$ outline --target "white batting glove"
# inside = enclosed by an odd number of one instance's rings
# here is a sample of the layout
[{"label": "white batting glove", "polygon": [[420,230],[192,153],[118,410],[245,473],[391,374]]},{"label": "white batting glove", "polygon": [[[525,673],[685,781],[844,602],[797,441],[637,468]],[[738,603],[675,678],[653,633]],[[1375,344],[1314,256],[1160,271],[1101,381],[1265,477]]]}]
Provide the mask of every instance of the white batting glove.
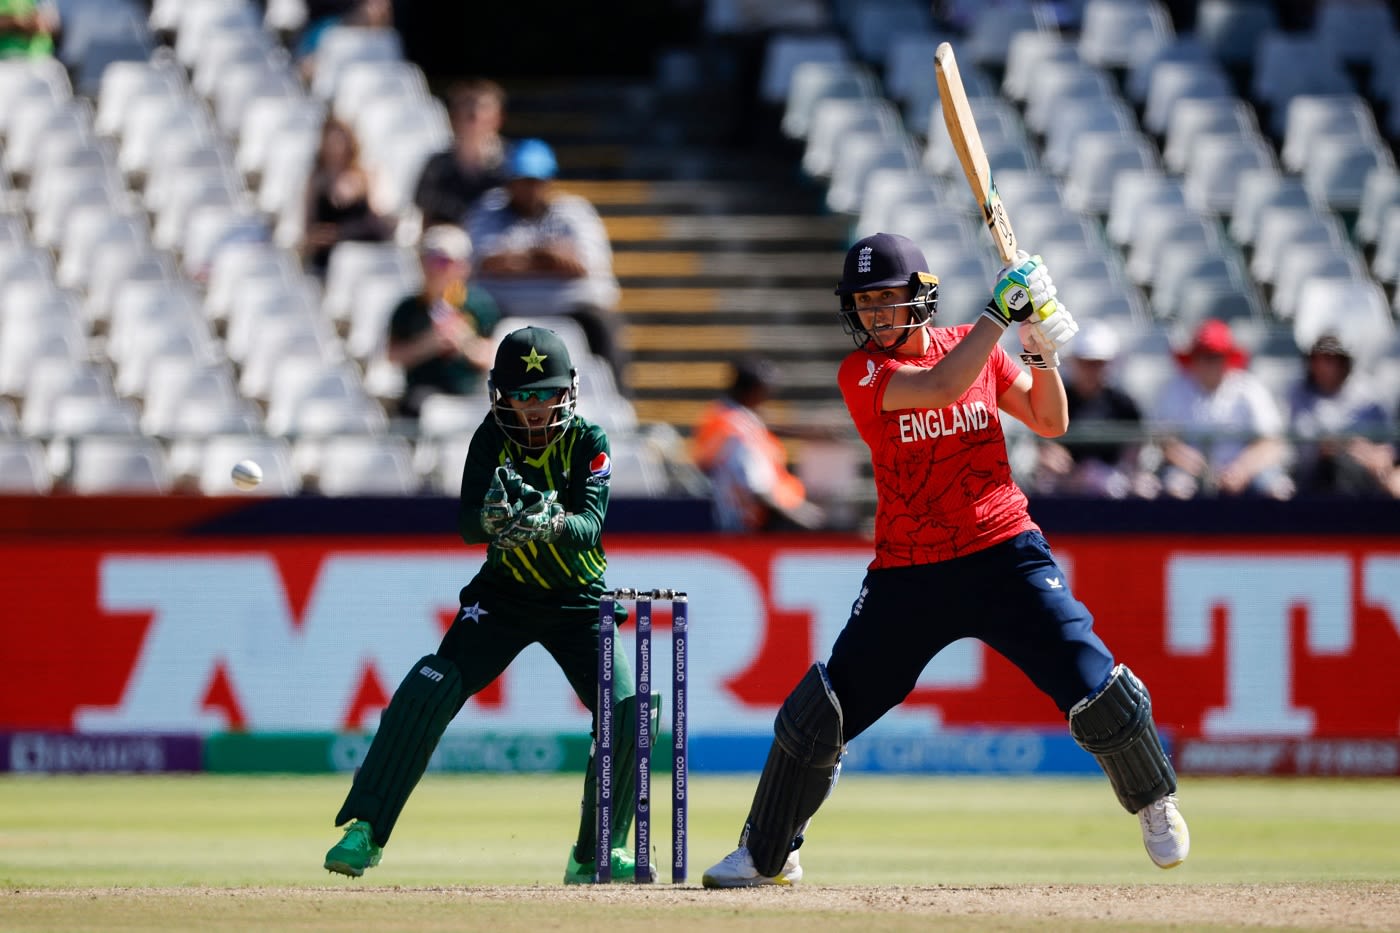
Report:
[{"label": "white batting glove", "polygon": [[1024,251],[1019,251],[1015,260],[1000,271],[992,292],[992,298],[982,312],[1004,329],[1012,323],[1049,315],[1054,308],[1057,291],[1041,256],[1028,256]]},{"label": "white batting glove", "polygon": [[1063,348],[1072,340],[1080,327],[1063,304],[1056,303],[1045,313],[1041,315],[1041,309],[1037,309],[1037,317],[1032,318],[1029,322],[1043,345],[1048,345],[1053,352]]},{"label": "white batting glove", "polygon": [[1055,370],[1059,368],[1060,360],[1053,344],[1042,333],[1038,325],[1029,321],[1021,323],[1018,328],[1023,350],[1020,356],[1021,361],[1028,366],[1044,370]]}]

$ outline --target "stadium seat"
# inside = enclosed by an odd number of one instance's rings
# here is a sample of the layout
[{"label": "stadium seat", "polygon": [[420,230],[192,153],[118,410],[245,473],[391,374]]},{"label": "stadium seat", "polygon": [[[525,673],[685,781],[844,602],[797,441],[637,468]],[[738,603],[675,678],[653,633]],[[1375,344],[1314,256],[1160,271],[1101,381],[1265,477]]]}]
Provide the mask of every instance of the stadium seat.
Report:
[{"label": "stadium seat", "polygon": [[53,478],[47,466],[44,444],[38,439],[0,436],[0,495],[46,495],[52,490]]},{"label": "stadium seat", "polygon": [[1395,170],[1395,163],[1388,149],[1375,142],[1364,142],[1351,138],[1324,137],[1314,140],[1308,149],[1302,171],[1303,184],[1314,202],[1320,206],[1336,212],[1355,212],[1359,210],[1365,180],[1369,172],[1378,168],[1382,170]]},{"label": "stadium seat", "polygon": [[894,136],[878,131],[848,134],[837,143],[825,200],[828,208],[836,213],[857,214],[862,207],[867,183],[872,172],[879,169],[913,169],[919,165],[919,156],[914,147],[914,142],[902,133]]},{"label": "stadium seat", "polygon": [[1233,83],[1220,65],[1212,60],[1185,61],[1168,59],[1157,62],[1151,69],[1142,121],[1143,129],[1157,137],[1164,137],[1168,128],[1170,116],[1176,103],[1183,99],[1235,98],[1236,93]]},{"label": "stadium seat", "polygon": [[164,494],[171,490],[172,480],[164,449],[159,441],[151,438],[86,436],[74,439],[72,446],[72,467],[65,484],[75,493],[81,495]]},{"label": "stadium seat", "polygon": [[1372,273],[1379,281],[1392,288],[1400,284],[1400,200],[1387,208],[1381,222],[1370,267]]},{"label": "stadium seat", "polygon": [[1376,247],[1386,214],[1391,206],[1400,203],[1400,172],[1379,164],[1368,171],[1364,183],[1354,229],[1355,238],[1364,249]]},{"label": "stadium seat", "polygon": [[[1078,49],[1073,42],[1055,31],[1026,30],[1015,33],[1010,41],[1001,89],[1003,95],[1014,103],[1025,104],[1038,77],[1040,69],[1052,62],[1071,63],[1082,62]],[[926,69],[932,57],[931,53],[919,63]]]},{"label": "stadium seat", "polygon": [[316,477],[317,491],[326,496],[372,495],[391,496],[413,495],[418,492],[420,481],[413,465],[412,447],[408,439],[401,436],[369,436],[341,435],[327,438],[322,442]]},{"label": "stadium seat", "polygon": [[1024,114],[1025,124],[1030,131],[1042,138],[1050,133],[1064,106],[1071,101],[1079,101],[1085,106],[1106,106],[1119,98],[1116,86],[1108,73],[1097,66],[1078,61],[1052,61],[1039,68],[1028,91]]},{"label": "stadium seat", "polygon": [[892,32],[883,39],[882,67],[884,95],[902,106],[917,95],[925,99],[933,91],[931,86],[936,86],[936,78],[931,66],[937,46],[950,37],[940,30],[926,28],[916,30]]},{"label": "stadium seat", "polygon": [[1192,244],[1203,254],[1207,255],[1217,250],[1219,242],[1216,223],[1190,207],[1178,207],[1164,206],[1145,214],[1134,227],[1134,237],[1129,246],[1125,268],[1130,280],[1136,285],[1149,286],[1153,280],[1164,248],[1169,244]]},{"label": "stadium seat", "polygon": [[778,32],[769,37],[765,50],[758,87],[760,99],[765,103],[775,107],[784,105],[788,99],[794,70],[799,63],[813,61],[836,62],[850,60],[852,55],[845,39],[838,33]]},{"label": "stadium seat", "polygon": [[1068,171],[1065,178],[1064,199],[1068,206],[1085,213],[1106,214],[1114,179],[1119,172],[1148,169],[1161,169],[1155,144],[1141,132],[1122,133],[1110,131],[1084,133],[1075,142]]},{"label": "stadium seat", "polygon": [[1188,280],[1180,284],[1180,290],[1175,302],[1175,322],[1184,329],[1192,329],[1206,319],[1217,319],[1232,322],[1243,320],[1264,320],[1268,314],[1253,282],[1249,281],[1231,285],[1218,280],[1197,282]]},{"label": "stadium seat", "polygon": [[1348,278],[1365,276],[1365,262],[1347,240],[1342,243],[1329,243],[1294,242],[1283,245],[1278,254],[1278,273],[1273,284],[1270,305],[1276,317],[1281,320],[1290,320],[1296,312],[1302,285],[1308,278],[1319,277]]},{"label": "stadium seat", "polygon": [[1283,173],[1273,166],[1263,168],[1247,169],[1238,175],[1238,188],[1231,210],[1227,228],[1231,238],[1238,244],[1247,248],[1254,246],[1259,215],[1266,207],[1275,206],[1309,207],[1311,202],[1299,176]]},{"label": "stadium seat", "polygon": [[1184,176],[1184,189],[1188,203],[1198,210],[1218,215],[1229,215],[1238,192],[1241,175],[1246,171],[1277,169],[1273,146],[1262,136],[1240,136],[1232,132],[1203,134],[1194,140]]},{"label": "stadium seat", "polygon": [[1045,132],[1042,159],[1046,169],[1058,175],[1063,175],[1068,171],[1075,141],[1081,133],[1104,131],[1127,133],[1137,132],[1139,128],[1136,116],[1127,103],[1116,97],[1106,99],[1067,99],[1059,105]]},{"label": "stadium seat", "polygon": [[1361,365],[1366,365],[1394,344],[1396,337],[1396,326],[1381,285],[1365,275],[1340,277],[1312,277],[1301,285],[1297,311],[1293,319],[1293,335],[1298,348],[1308,348],[1322,334],[1330,332],[1338,335],[1348,347],[1353,347]]},{"label": "stadium seat", "polygon": [[1166,174],[1156,169],[1123,170],[1114,176],[1105,221],[1105,231],[1109,241],[1119,248],[1125,248],[1132,242],[1135,228],[1149,210],[1167,206],[1186,207],[1184,188],[1180,178]]},{"label": "stadium seat", "polygon": [[1249,93],[1252,101],[1267,112],[1265,128],[1273,138],[1284,138],[1289,101],[1299,95],[1317,95],[1352,94],[1357,89],[1339,61],[1314,35],[1273,31],[1262,34],[1256,49],[1250,79]]},{"label": "stadium seat", "polygon": [[1155,0],[1088,0],[1084,7],[1077,46],[1081,56],[1087,62],[1108,68],[1125,68],[1132,63],[1136,50],[1166,41],[1175,34],[1169,14],[1163,5]]},{"label": "stadium seat", "polygon": [[[926,35],[933,26],[928,5],[917,0],[868,0],[861,4],[858,13],[849,20],[848,31],[852,50],[856,57],[869,65],[883,65],[892,36]],[[925,64],[932,60],[930,55]]]},{"label": "stadium seat", "polygon": [[1213,67],[1219,67],[1219,62],[1194,34],[1184,33],[1153,47],[1145,53],[1138,56],[1130,66],[1123,84],[1125,97],[1140,111],[1144,109],[1148,100],[1152,75],[1157,65],[1162,62],[1206,63]]},{"label": "stadium seat", "polygon": [[892,103],[885,99],[867,100],[834,98],[821,100],[815,107],[801,162],[802,170],[813,178],[829,179],[840,139],[851,133],[859,131],[881,131],[893,136],[902,132],[902,122]]},{"label": "stadium seat", "polygon": [[828,99],[843,99],[870,100],[879,98],[880,91],[872,73],[865,66],[848,59],[831,60],[804,61],[796,64],[792,72],[780,124],[781,131],[789,139],[805,141],[810,131],[811,119],[818,103]]},{"label": "stadium seat", "polygon": [[992,4],[980,4],[969,12],[972,20],[959,47],[959,69],[965,72],[968,64],[1003,72],[1007,63],[1011,43],[1016,35],[1024,31],[1050,31],[1050,24],[1042,18],[1029,0],[1006,0]]},{"label": "stadium seat", "polygon": [[[274,496],[292,496],[302,492],[302,479],[293,467],[291,442],[286,439],[259,434],[226,433],[211,436],[199,446],[196,487],[205,495]],[[232,465],[244,459],[252,459],[263,469],[263,482],[251,490],[240,490],[233,485],[231,475]]]},{"label": "stadium seat", "polygon": [[941,203],[939,184],[920,168],[907,169],[876,169],[868,180],[861,212],[853,231],[853,240],[878,232],[897,229],[889,219],[895,211],[912,205],[922,213],[934,211]]},{"label": "stadium seat", "polygon": [[83,399],[95,403],[116,398],[111,378],[106,368],[95,362],[56,358],[35,359],[26,384],[21,403],[21,429],[24,434],[32,436],[45,436],[51,433],[53,413],[60,399]]},{"label": "stadium seat", "polygon": [[1393,11],[1381,0],[1322,0],[1318,4],[1312,29],[1327,51],[1345,65],[1369,66],[1384,49],[1384,39],[1396,35],[1396,21]]},{"label": "stadium seat", "polygon": [[1177,101],[1170,110],[1163,146],[1163,162],[1167,171],[1179,174],[1186,173],[1196,139],[1207,134],[1233,134],[1243,138],[1259,138],[1261,133],[1253,108],[1238,97],[1214,97],[1210,98],[1187,98]]},{"label": "stadium seat", "polygon": [[1345,234],[1333,215],[1321,212],[1313,206],[1267,206],[1259,212],[1253,250],[1250,260],[1250,271],[1253,278],[1260,283],[1273,285],[1279,272],[1279,257],[1284,246],[1292,242],[1303,242],[1339,244],[1345,240]]},{"label": "stadium seat", "polygon": [[1195,33],[1202,45],[1220,62],[1231,70],[1241,72],[1251,67],[1261,38],[1278,27],[1278,16],[1273,4],[1267,0],[1201,0],[1196,9]]}]

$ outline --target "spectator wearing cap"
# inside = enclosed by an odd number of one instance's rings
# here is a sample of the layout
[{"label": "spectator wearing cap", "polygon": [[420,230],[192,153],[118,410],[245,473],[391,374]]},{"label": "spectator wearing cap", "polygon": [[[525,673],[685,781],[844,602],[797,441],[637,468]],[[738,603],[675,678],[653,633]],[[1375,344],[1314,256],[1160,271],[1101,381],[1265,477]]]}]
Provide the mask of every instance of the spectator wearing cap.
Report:
[{"label": "spectator wearing cap", "polygon": [[1252,495],[1278,499],[1290,498],[1295,488],[1285,466],[1291,453],[1285,437],[1286,422],[1280,403],[1259,378],[1247,370],[1248,356],[1236,341],[1226,321],[1208,318],[1197,328],[1188,347],[1175,354],[1180,368],[1161,390],[1149,419],[1161,445],[1163,460],[1162,484],[1168,494],[1182,499],[1204,494],[1229,496]]},{"label": "spectator wearing cap", "polygon": [[389,360],[403,369],[405,384],[398,411],[403,417],[417,418],[424,400],[433,393],[468,395],[481,391],[484,374],[490,370],[495,356],[490,336],[502,314],[488,290],[470,282],[473,245],[465,231],[456,225],[435,225],[424,231],[418,247],[423,276],[422,291],[404,298],[393,310],[389,324],[387,350]]},{"label": "spectator wearing cap", "polygon": [[1300,493],[1327,495],[1368,496],[1391,496],[1389,481],[1395,468],[1394,422],[1374,383],[1357,366],[1355,356],[1336,334],[1319,335],[1304,355],[1305,374],[1288,392],[1289,426],[1297,447],[1292,475]]},{"label": "spectator wearing cap", "polygon": [[691,443],[691,453],[696,466],[710,479],[716,526],[723,531],[742,532],[819,527],[824,521],[823,510],[807,499],[805,486],[788,468],[786,447],[758,413],[763,403],[770,398],[778,375],[771,361],[747,358],[736,363],[725,395],[708,404],[697,423]]},{"label": "spectator wearing cap", "polygon": [[511,148],[506,159],[506,181],[500,192],[491,192],[468,216],[467,226],[478,253],[478,279],[494,294],[506,315],[534,319],[567,315],[577,321],[586,335],[591,353],[603,357],[611,366],[619,389],[625,392],[625,360],[619,333],[619,287],[613,271],[611,246],[603,222],[593,204],[584,197],[557,190],[555,182],[559,169],[553,149],[541,139],[522,139]]},{"label": "spectator wearing cap", "polygon": [[448,109],[453,138],[448,147],[430,156],[424,165],[415,188],[414,200],[425,228],[438,223],[461,223],[486,192],[505,183],[505,143],[501,133],[505,114],[506,92],[498,82],[483,78],[462,82],[453,86],[448,95]]},{"label": "spectator wearing cap", "polygon": [[1150,498],[1157,495],[1161,487],[1154,474],[1139,467],[1143,416],[1137,402],[1111,378],[1121,343],[1113,326],[1102,322],[1086,321],[1069,347],[1065,383],[1071,430],[1060,440],[1040,438],[1035,486],[1036,492],[1123,498],[1134,496]]}]

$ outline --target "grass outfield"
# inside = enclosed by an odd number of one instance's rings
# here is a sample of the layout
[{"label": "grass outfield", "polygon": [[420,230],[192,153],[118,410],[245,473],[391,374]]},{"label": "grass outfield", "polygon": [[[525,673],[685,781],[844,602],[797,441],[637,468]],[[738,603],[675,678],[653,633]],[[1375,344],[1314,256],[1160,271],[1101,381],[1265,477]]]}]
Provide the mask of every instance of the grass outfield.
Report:
[{"label": "grass outfield", "polygon": [[[756,777],[692,777],[689,884],[678,890],[669,881],[670,810],[656,809],[653,832],[662,883],[653,888],[565,889],[559,884],[578,815],[579,776],[430,776],[426,777],[405,810],[381,865],[357,881],[323,871],[322,854],[340,836],[330,823],[348,785],[348,776],[4,777],[0,784],[0,927],[8,930],[111,929],[487,929],[762,929],[818,920],[826,930],[929,929],[987,929],[987,917],[975,909],[984,899],[1001,929],[1044,929],[1044,913],[1062,918],[1054,927],[1087,929],[1236,928],[1226,913],[1223,925],[1197,926],[1206,915],[1114,915],[1114,904],[1207,897],[1227,892],[1281,900],[1277,892],[1312,892],[1308,901],[1263,917],[1264,924],[1313,929],[1400,929],[1400,782],[1392,780],[1187,779],[1180,798],[1192,831],[1193,850],[1187,865],[1166,873],[1153,867],[1143,852],[1135,819],[1121,811],[1103,780],[845,777],[816,820],[803,855],[803,901],[786,890],[706,892],[698,888],[702,870],[732,849]],[[1101,922],[1063,905],[1101,899],[1108,910]],[[1338,919],[1307,923],[1314,900],[1333,903]],[[669,788],[669,778],[658,773],[654,790]],[[1363,921],[1371,905],[1378,925]]]}]

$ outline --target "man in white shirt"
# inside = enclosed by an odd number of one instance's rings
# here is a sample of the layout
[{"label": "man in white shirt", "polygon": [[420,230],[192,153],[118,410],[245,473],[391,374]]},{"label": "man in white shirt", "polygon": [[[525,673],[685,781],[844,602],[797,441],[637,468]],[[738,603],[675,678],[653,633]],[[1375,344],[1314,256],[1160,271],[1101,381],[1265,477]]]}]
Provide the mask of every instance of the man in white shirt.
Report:
[{"label": "man in white shirt", "polygon": [[1199,494],[1264,496],[1279,499],[1291,498],[1295,488],[1285,469],[1291,452],[1285,437],[1285,419],[1278,401],[1264,383],[1247,370],[1248,356],[1238,345],[1226,321],[1209,319],[1199,326],[1188,349],[1176,354],[1181,369],[1164,385],[1149,418],[1162,446],[1164,490],[1177,498],[1191,498]]}]

